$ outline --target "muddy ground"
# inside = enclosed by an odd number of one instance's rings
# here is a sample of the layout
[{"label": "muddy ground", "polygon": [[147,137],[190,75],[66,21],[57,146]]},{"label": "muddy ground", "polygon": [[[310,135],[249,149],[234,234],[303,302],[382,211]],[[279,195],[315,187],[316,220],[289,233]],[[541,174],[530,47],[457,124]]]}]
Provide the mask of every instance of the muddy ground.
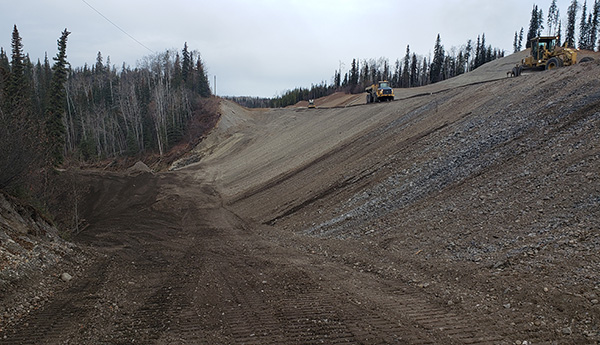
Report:
[{"label": "muddy ground", "polygon": [[42,285],[43,295],[17,316],[12,311],[25,301],[15,289],[3,297],[0,344],[545,344],[597,344],[600,339],[600,233],[600,80],[600,64],[596,62],[515,78],[501,78],[518,55],[488,65],[470,78],[413,90],[396,90],[397,101],[391,103],[349,106],[340,108],[249,110],[223,101],[220,126],[172,171],[124,173],[89,171],[81,173],[91,192],[81,207],[88,226],[73,239],[82,252],[70,267],[73,279],[27,280]]}]

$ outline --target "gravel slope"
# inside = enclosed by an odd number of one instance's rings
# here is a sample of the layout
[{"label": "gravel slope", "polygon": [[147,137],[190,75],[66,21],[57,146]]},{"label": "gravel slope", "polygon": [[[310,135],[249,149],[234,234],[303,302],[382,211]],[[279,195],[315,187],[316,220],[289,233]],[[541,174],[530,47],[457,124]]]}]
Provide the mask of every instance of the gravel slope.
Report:
[{"label": "gravel slope", "polygon": [[[595,62],[554,71],[460,87],[388,104],[349,108],[338,114],[335,109],[305,113],[298,126],[315,123],[312,134],[300,138],[305,146],[325,151],[309,155],[282,154],[281,165],[262,165],[242,180],[227,180],[227,174],[222,174],[223,192],[240,215],[296,233],[323,239],[324,243],[336,238],[368,248],[370,255],[349,254],[343,245],[326,250],[370,268],[385,267],[410,278],[414,285],[423,286],[442,303],[446,303],[458,313],[493,314],[500,320],[512,320],[505,325],[525,338],[562,343],[596,343],[599,330],[600,258],[597,252],[600,202],[600,131],[600,66]],[[335,147],[328,145],[329,136],[322,128],[344,128],[335,139],[342,139]],[[255,157],[262,146],[249,144],[240,151],[239,156]],[[234,187],[238,182],[246,187],[241,194]],[[538,339],[538,332],[547,335]]]}]

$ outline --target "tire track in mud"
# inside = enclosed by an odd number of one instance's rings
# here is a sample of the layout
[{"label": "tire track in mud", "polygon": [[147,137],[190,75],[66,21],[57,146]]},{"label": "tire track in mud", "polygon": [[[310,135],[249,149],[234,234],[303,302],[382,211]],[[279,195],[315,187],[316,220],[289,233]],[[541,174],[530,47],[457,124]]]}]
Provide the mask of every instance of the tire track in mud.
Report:
[{"label": "tire track in mud", "polygon": [[91,308],[99,298],[98,293],[106,273],[108,261],[100,261],[87,270],[93,273],[79,279],[70,287],[54,296],[53,300],[28,315],[15,327],[0,334],[0,344],[6,345],[19,344],[54,344],[59,343],[66,333],[79,331]]},{"label": "tire track in mud", "polygon": [[[501,344],[505,339],[491,327],[487,331],[488,320],[476,320],[452,313],[436,305],[422,291],[413,289],[401,281],[387,279],[363,272],[343,263],[302,251],[281,231],[276,239],[264,234],[262,226],[245,222],[232,212],[223,208],[217,196],[206,197],[207,203],[196,205],[203,188],[188,188],[186,197],[171,198],[175,204],[158,203],[176,211],[177,217],[170,215],[172,223],[163,221],[164,213],[145,207],[131,217],[114,217],[110,226],[100,228],[90,227],[96,234],[85,237],[92,245],[95,240],[108,256],[91,268],[68,289],[14,328],[2,334],[1,344],[47,344],[66,343],[89,344],[186,344]],[[314,241],[307,237],[298,240]]]}]

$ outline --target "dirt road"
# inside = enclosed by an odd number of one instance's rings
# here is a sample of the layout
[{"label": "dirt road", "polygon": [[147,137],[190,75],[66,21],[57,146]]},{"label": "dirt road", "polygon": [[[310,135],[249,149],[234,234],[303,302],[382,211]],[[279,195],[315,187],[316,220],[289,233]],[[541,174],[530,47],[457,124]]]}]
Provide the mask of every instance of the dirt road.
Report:
[{"label": "dirt road", "polygon": [[[379,278],[369,269],[359,268],[360,263],[344,262],[339,255],[313,250],[321,243],[269,227],[245,221],[224,206],[221,199],[211,186],[195,179],[191,173],[147,174],[131,177],[92,174],[88,176],[96,197],[88,207],[93,211],[89,220],[92,225],[77,240],[100,251],[103,255],[46,305],[28,316],[18,325],[3,334],[2,344],[51,344],[62,343],[85,344],[111,343],[202,344],[233,344],[386,343],[445,344],[498,340],[503,337],[490,331],[496,328],[492,321],[485,325],[467,315],[458,315],[430,300],[418,289],[399,279]],[[359,244],[343,247],[359,254],[365,249]]]},{"label": "dirt road", "polygon": [[[83,209],[89,225],[74,241],[97,255],[34,310],[0,331],[0,344],[546,344],[596,344],[600,339],[600,265],[598,225],[600,221],[600,80],[600,64],[590,63],[545,73],[478,84],[447,85],[391,103],[328,109],[285,109],[252,111],[224,102],[219,128],[193,152],[200,162],[170,172],[133,175],[87,171],[83,176],[92,190]],[[497,62],[496,71],[504,70],[507,60]]]}]

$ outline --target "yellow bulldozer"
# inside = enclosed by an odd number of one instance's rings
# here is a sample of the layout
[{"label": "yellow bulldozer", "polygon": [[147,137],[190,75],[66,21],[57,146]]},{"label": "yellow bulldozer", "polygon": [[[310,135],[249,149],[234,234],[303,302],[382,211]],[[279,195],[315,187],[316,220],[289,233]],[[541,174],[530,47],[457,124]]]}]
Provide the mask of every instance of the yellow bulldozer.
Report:
[{"label": "yellow bulldozer", "polygon": [[380,81],[376,84],[373,84],[365,88],[365,92],[367,92],[366,103],[369,103],[385,101],[394,101],[394,95],[393,88],[391,88],[388,81]]},{"label": "yellow bulldozer", "polygon": [[530,55],[525,58],[518,64],[514,67],[510,73],[513,76],[519,76],[525,70],[549,70],[565,66],[569,66],[575,64],[577,60],[577,51],[578,50],[559,45],[560,36],[539,36],[530,40],[531,45],[531,50]]}]

